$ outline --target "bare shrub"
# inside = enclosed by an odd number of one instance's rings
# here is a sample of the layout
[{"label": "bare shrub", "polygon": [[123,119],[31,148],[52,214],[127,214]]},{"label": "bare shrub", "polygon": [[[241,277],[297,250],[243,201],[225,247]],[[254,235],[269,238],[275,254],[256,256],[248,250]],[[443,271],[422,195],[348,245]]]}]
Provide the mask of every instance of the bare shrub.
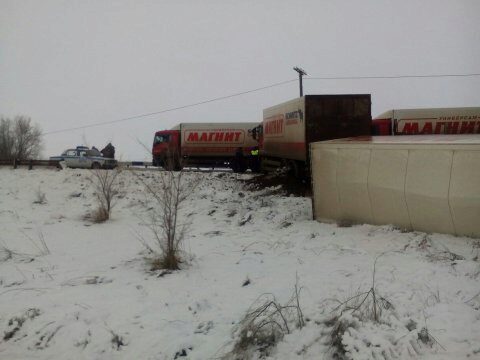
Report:
[{"label": "bare shrub", "polygon": [[370,289],[367,291],[359,291],[353,296],[342,302],[334,309],[334,312],[339,311],[341,316],[344,312],[350,311],[353,313],[357,312],[360,320],[370,320],[378,323],[383,310],[394,309],[393,304],[388,300],[380,295],[376,289],[375,279],[376,275],[376,265],[379,258],[385,254],[384,252],[375,258],[372,275],[372,281]]},{"label": "bare shrub", "polygon": [[245,360],[253,358],[255,354],[260,354],[260,357],[267,357],[273,347],[295,328],[301,329],[305,324],[299,300],[300,290],[297,279],[294,292],[291,298],[287,303],[283,305],[278,302],[273,294],[262,294],[250,307],[243,318],[234,330],[237,335],[237,339],[232,350],[222,357],[223,360]]},{"label": "bare shrub", "polygon": [[24,323],[28,320],[32,320],[40,315],[41,315],[41,311],[36,308],[30,308],[20,315],[11,318],[8,322],[8,330],[4,332],[3,341],[7,341],[13,338],[17,332],[21,329]]},{"label": "bare shrub", "polygon": [[120,191],[120,184],[118,180],[118,177],[121,172],[121,169],[108,170],[96,169],[91,171],[92,176],[89,178],[94,187],[94,192],[97,202],[97,207],[94,211],[91,216],[92,221],[99,223],[104,222],[110,219],[111,212],[117,198],[118,198]]},{"label": "bare shrub", "polygon": [[17,251],[12,248],[8,246],[4,242],[0,240],[0,262],[9,260],[13,259],[17,259],[31,261],[35,258],[41,256],[45,256],[50,254],[50,250],[47,245],[43,232],[38,228],[37,235],[38,240],[35,240],[26,233],[22,231],[21,232],[24,236],[33,246],[35,250],[31,252],[25,252]]},{"label": "bare shrub", "polygon": [[5,244],[0,244],[0,262],[5,261],[12,259],[15,253],[12,249],[8,248]]},{"label": "bare shrub", "polygon": [[34,204],[38,204],[42,205],[47,203],[46,196],[46,195],[44,192],[43,193],[39,187],[35,194],[35,199],[33,202]]},{"label": "bare shrub", "polygon": [[[200,177],[186,179],[184,170],[174,171],[172,166],[169,170],[156,172],[159,175],[148,181],[144,178],[133,172],[143,185],[147,195],[153,203],[153,206],[146,205],[148,212],[148,219],[143,219],[144,223],[149,229],[154,239],[154,246],[150,246],[144,239],[140,240],[147,250],[155,256],[150,261],[151,270],[167,269],[170,270],[178,270],[185,259],[182,255],[182,245],[188,229],[188,223],[181,220],[181,216],[180,211],[185,201],[199,183]],[[180,163],[179,168],[184,168]]]},{"label": "bare shrub", "polygon": [[99,204],[96,209],[94,209],[90,216],[90,218],[93,222],[98,223],[102,223],[110,219],[110,214],[108,210],[100,204]]},{"label": "bare shrub", "polygon": [[25,237],[33,246],[35,250],[34,252],[30,253],[21,252],[15,251],[7,247],[4,243],[0,244],[0,254],[6,254],[6,259],[10,259],[16,256],[17,257],[23,259],[32,259],[39,256],[45,256],[50,254],[50,250],[47,245],[43,232],[39,228],[37,231],[37,241],[24,232],[22,230],[21,232]]},{"label": "bare shrub", "polygon": [[345,333],[352,331],[350,329],[358,330],[363,322],[371,321],[376,324],[380,323],[383,311],[393,311],[394,307],[392,303],[384,297],[379,294],[376,288],[376,266],[378,259],[387,253],[383,253],[376,257],[373,266],[371,287],[366,291],[358,291],[352,296],[343,301],[335,300],[340,304],[334,308],[330,317],[326,319],[323,323],[328,329],[328,342],[333,358],[344,359],[346,356],[347,350],[343,341]]},{"label": "bare shrub", "polygon": [[30,117],[22,116],[15,116],[13,120],[8,118],[0,118],[0,158],[5,159],[13,159],[24,160],[33,158],[39,156],[42,148],[42,133],[40,127],[37,125],[32,125]]},{"label": "bare shrub", "polygon": [[111,340],[112,348],[118,351],[123,347],[126,345],[125,341],[123,338],[123,337],[111,330],[110,329],[111,336],[112,334]]},{"label": "bare shrub", "polygon": [[347,351],[343,342],[343,337],[346,332],[350,329],[357,329],[359,326],[359,321],[355,317],[349,316],[341,316],[336,314],[324,321],[324,325],[326,326],[329,332],[329,337],[328,344],[330,347],[330,351],[332,352],[333,358],[343,358]]}]

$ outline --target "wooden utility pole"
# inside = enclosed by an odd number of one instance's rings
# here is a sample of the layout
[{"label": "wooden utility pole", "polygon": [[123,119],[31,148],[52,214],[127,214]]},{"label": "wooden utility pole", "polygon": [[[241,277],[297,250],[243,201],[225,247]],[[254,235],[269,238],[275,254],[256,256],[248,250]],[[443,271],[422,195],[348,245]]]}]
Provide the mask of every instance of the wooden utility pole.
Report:
[{"label": "wooden utility pole", "polygon": [[298,67],[294,67],[293,69],[297,72],[298,72],[299,78],[300,96],[301,98],[303,95],[303,75],[307,75],[307,73],[302,69]]}]

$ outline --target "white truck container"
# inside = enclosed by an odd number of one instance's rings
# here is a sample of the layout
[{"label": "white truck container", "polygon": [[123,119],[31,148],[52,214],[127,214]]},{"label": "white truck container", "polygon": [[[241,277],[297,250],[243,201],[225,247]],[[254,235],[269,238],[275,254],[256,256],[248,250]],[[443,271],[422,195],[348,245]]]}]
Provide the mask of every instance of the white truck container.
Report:
[{"label": "white truck container", "polygon": [[249,154],[250,148],[257,146],[257,142],[252,137],[250,130],[259,124],[257,123],[246,122],[244,123],[183,123],[178,126],[181,134],[181,152],[183,156],[194,157],[218,157],[233,156],[239,147],[243,149],[245,154]]},{"label": "white truck container", "polygon": [[354,223],[392,224],[405,229],[480,237],[480,135],[432,136],[384,136],[342,139],[315,143],[311,144],[311,153],[312,183],[314,202],[314,217],[319,221],[331,222],[346,221]]},{"label": "white truck container", "polygon": [[309,144],[312,142],[352,136],[369,135],[371,124],[371,96],[367,94],[342,94],[338,95],[307,95],[264,109],[263,114],[263,122],[259,131],[260,154],[262,159],[262,168],[273,168],[281,166],[287,166],[294,172],[297,177],[302,177],[309,164]]},{"label": "white truck container", "polygon": [[441,108],[419,109],[397,109],[387,111],[377,116],[373,120],[373,127],[375,135],[405,135],[428,134],[480,134],[480,107],[458,107],[456,108]]},{"label": "white truck container", "polygon": [[252,138],[251,130],[259,124],[251,122],[244,122],[240,123],[182,123],[169,130],[156,131],[152,148],[152,161],[155,166],[163,166],[170,164],[173,168],[178,169],[184,165],[195,166],[211,166],[230,167],[234,165],[233,161],[237,151],[241,147],[244,156],[249,155],[251,148],[257,146],[257,141]]}]

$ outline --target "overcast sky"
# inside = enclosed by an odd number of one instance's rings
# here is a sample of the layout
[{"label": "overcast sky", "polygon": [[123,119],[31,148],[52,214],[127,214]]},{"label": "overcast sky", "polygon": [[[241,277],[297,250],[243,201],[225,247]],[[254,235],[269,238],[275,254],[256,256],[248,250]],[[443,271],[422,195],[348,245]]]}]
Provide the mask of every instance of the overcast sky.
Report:
[{"label": "overcast sky", "polygon": [[[372,115],[394,108],[480,106],[480,76],[435,78],[338,80],[315,80],[308,77],[377,76],[480,73],[480,0],[318,0],[314,1],[274,0],[144,1],[92,0],[76,1],[30,0],[0,0],[0,115],[8,117],[21,114],[29,116],[47,132],[120,119],[203,101],[253,89],[296,78],[293,66],[303,67],[309,73],[304,82],[304,94],[372,93]],[[150,148],[155,131],[170,128],[180,122],[217,122],[262,121],[262,109],[298,96],[298,82],[292,82],[280,86],[190,108],[101,126],[46,135],[44,157],[58,154],[66,148],[86,143],[100,148],[110,141],[116,146],[117,154],[126,160],[150,160],[150,155],[137,142],[143,142]]]}]

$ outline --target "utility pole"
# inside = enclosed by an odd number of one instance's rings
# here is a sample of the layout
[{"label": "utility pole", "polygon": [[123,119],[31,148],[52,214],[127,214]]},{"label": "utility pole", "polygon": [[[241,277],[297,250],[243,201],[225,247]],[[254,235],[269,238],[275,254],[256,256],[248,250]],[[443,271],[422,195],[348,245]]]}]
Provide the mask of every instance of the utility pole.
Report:
[{"label": "utility pole", "polygon": [[302,69],[298,67],[294,67],[293,70],[296,70],[294,71],[298,72],[299,78],[300,96],[301,98],[303,95],[303,75],[307,75],[307,73]]}]

